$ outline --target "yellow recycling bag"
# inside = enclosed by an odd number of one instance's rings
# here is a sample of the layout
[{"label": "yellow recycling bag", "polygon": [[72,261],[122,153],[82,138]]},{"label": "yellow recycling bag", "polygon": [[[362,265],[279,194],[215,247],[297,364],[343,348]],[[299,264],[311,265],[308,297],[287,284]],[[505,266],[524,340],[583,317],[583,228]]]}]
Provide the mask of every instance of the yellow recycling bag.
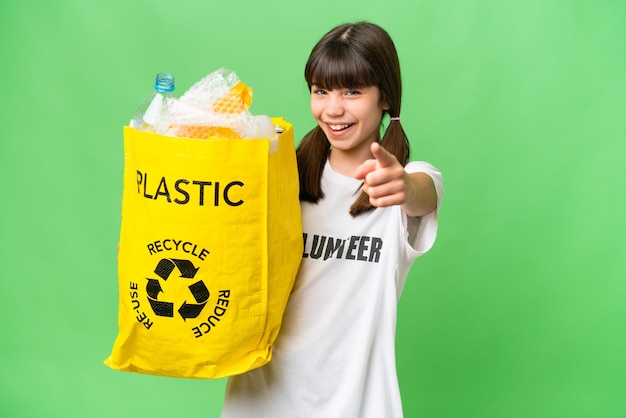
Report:
[{"label": "yellow recycling bag", "polygon": [[271,358],[271,346],[279,331],[283,314],[302,255],[302,224],[298,197],[299,189],[292,126],[281,118],[271,120],[284,131],[274,139],[227,140],[215,138],[200,140],[163,136],[124,127],[124,183],[118,267],[119,292],[118,333],[112,352],[104,363],[113,369],[165,376],[195,378],[217,378],[242,373],[267,363]]}]

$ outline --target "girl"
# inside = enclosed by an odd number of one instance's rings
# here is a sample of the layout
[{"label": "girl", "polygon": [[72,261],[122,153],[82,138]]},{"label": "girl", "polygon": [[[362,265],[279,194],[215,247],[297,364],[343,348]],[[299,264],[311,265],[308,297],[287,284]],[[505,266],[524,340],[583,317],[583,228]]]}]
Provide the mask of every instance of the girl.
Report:
[{"label": "girl", "polygon": [[[394,44],[386,31],[373,23],[342,24],[328,32],[314,47],[305,68],[305,77],[311,93],[311,111],[318,125],[303,138],[297,150],[304,235],[304,254],[279,335],[273,347],[273,359],[266,365],[229,380],[222,417],[289,418],[315,417],[332,418],[384,418],[403,417],[395,363],[395,338],[397,303],[412,262],[431,248],[436,236],[438,211],[443,190],[440,172],[425,161],[408,163],[409,143],[400,123],[401,85],[399,62]],[[380,134],[384,114],[390,115],[390,123],[381,141]]]}]

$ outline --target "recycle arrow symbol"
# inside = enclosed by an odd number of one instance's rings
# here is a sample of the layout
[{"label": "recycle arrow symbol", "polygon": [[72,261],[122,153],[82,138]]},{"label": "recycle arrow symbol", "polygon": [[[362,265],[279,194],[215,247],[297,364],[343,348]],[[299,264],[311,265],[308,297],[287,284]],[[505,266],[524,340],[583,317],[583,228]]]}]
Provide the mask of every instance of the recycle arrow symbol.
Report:
[{"label": "recycle arrow symbol", "polygon": [[201,280],[195,283],[194,283],[188,287],[197,303],[198,304],[190,304],[185,301],[181,306],[178,311],[185,322],[187,318],[195,318],[199,315],[209,299],[210,293],[205,284]]},{"label": "recycle arrow symbol", "polygon": [[[178,311],[185,322],[187,318],[195,318],[199,315],[209,299],[210,293],[203,281],[200,280],[188,286],[196,302],[195,304],[184,302],[181,306]],[[176,268],[181,272],[180,278],[190,279],[194,278],[200,267],[196,268],[191,261],[178,259],[161,259],[154,271],[157,275],[165,281],[169,278],[174,269]],[[163,290],[158,279],[147,278],[148,282],[146,288],[149,303],[157,316],[174,317],[174,303],[161,301],[158,300],[159,295]]]}]

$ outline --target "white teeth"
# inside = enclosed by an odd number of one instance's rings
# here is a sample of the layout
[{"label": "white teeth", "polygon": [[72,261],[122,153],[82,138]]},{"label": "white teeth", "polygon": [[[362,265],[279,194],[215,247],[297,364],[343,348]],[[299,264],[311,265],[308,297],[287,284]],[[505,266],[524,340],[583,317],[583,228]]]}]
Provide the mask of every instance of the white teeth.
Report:
[{"label": "white teeth", "polygon": [[335,125],[329,124],[330,129],[336,131],[342,130],[347,128],[351,125],[349,124]]}]

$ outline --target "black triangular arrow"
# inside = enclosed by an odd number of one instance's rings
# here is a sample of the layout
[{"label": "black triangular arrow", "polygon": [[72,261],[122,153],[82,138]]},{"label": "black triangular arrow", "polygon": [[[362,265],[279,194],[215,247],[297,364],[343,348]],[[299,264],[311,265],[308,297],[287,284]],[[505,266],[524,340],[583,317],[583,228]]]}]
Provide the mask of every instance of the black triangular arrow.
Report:
[{"label": "black triangular arrow", "polygon": [[146,290],[149,297],[156,299],[158,299],[158,294],[163,291],[161,287],[160,282],[156,279],[147,278],[148,282],[146,286]]},{"label": "black triangular arrow", "polygon": [[200,267],[196,268],[191,261],[187,260],[175,259],[171,259],[176,265],[181,273],[181,278],[193,278]]},{"label": "black triangular arrow", "polygon": [[194,318],[198,317],[201,312],[206,304],[206,302],[201,304],[189,304],[185,301],[181,306],[178,311],[182,318],[186,321],[187,318]]},{"label": "black triangular arrow", "polygon": [[174,316],[173,311],[174,313],[174,304],[170,302],[164,302],[148,298],[148,300],[155,314],[159,316],[172,317]]},{"label": "black triangular arrow", "polygon": [[158,264],[154,271],[156,274],[164,280],[168,279],[172,271],[174,270],[175,266],[174,262],[168,259],[161,259]]},{"label": "black triangular arrow", "polygon": [[189,288],[197,303],[206,303],[210,295],[209,291],[204,283],[201,280],[189,286]]}]

